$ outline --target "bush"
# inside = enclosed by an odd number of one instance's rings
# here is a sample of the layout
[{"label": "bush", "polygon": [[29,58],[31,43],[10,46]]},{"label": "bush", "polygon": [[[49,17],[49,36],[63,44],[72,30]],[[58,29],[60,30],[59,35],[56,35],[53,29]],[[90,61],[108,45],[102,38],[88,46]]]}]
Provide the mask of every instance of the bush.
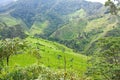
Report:
[{"label": "bush", "polygon": [[76,73],[71,71],[64,72],[64,70],[52,70],[49,68],[43,66],[37,65],[33,65],[25,68],[19,67],[18,66],[14,67],[14,68],[13,70],[9,72],[9,68],[7,66],[6,70],[4,67],[4,71],[3,69],[0,75],[0,80],[35,80],[33,79],[40,80],[65,80],[63,79],[70,80],[80,80],[77,74],[76,76]]}]

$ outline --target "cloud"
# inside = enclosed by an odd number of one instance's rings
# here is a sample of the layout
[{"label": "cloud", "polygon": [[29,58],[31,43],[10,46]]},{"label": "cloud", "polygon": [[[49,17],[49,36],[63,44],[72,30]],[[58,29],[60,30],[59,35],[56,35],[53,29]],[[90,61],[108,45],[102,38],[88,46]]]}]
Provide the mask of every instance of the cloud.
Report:
[{"label": "cloud", "polygon": [[86,0],[87,1],[95,2],[99,2],[104,4],[105,2],[106,1],[108,0]]}]

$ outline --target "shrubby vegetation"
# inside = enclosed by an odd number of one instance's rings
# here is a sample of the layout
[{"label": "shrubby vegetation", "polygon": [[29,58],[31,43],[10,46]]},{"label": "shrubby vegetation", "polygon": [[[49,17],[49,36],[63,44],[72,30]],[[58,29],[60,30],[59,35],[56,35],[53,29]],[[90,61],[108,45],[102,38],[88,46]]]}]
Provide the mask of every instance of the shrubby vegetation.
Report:
[{"label": "shrubby vegetation", "polygon": [[62,70],[54,70],[53,72],[53,70],[43,66],[37,65],[32,65],[32,66],[24,68],[17,66],[15,66],[13,70],[11,72],[7,73],[7,70],[4,70],[1,75],[0,78],[2,80],[8,80],[6,79],[15,80],[32,80],[30,79],[35,80],[35,79],[38,80],[59,80],[63,79],[72,80],[79,80],[80,79],[76,73],[71,71],[72,72],[68,71],[70,72],[65,72]]},{"label": "shrubby vegetation", "polygon": [[1,47],[0,45],[0,55],[1,63],[5,58],[6,60],[7,65],[9,65],[9,58],[13,55],[20,53],[21,50],[24,50],[24,46],[26,46],[26,43],[23,41],[22,41],[18,38],[14,39],[9,39],[1,40],[0,43]]},{"label": "shrubby vegetation", "polygon": [[[86,73],[86,75],[92,79],[105,80],[119,80],[120,78],[120,44],[119,46],[120,42],[120,38],[119,34],[120,33],[114,32],[118,30],[119,32],[119,25],[116,27],[118,28],[114,29],[112,30],[114,31],[109,31],[107,35],[113,36],[111,37],[105,36],[105,38],[99,39],[98,42],[99,48],[97,52],[95,53],[94,54],[93,58],[89,60],[90,64],[91,64],[88,69]],[[110,0],[108,0],[105,5],[108,6],[109,6],[110,10],[110,12],[112,15],[119,16],[117,15],[119,11],[119,9],[118,8],[120,3],[119,0],[114,0],[117,1],[118,1],[118,5],[114,4],[115,3]],[[118,22],[117,22],[118,18],[116,18],[116,22],[118,25],[120,23]],[[115,27],[113,25],[113,28]]]},{"label": "shrubby vegetation", "polygon": [[99,41],[99,45],[101,48],[98,54],[97,52],[90,61],[89,59],[89,61],[92,66],[90,67],[89,68],[87,73],[86,74],[91,77],[91,75],[93,79],[106,80],[119,80],[120,78],[120,53],[119,55],[120,51],[120,44],[119,46],[120,42],[120,38],[118,37],[114,38],[108,38],[100,39]]},{"label": "shrubby vegetation", "polygon": [[6,23],[1,22],[0,29],[0,39],[12,38],[10,39],[17,37],[22,38],[20,39],[25,39],[23,38],[27,37],[27,35],[21,26],[22,25],[17,24],[19,25],[10,26],[6,25]]}]

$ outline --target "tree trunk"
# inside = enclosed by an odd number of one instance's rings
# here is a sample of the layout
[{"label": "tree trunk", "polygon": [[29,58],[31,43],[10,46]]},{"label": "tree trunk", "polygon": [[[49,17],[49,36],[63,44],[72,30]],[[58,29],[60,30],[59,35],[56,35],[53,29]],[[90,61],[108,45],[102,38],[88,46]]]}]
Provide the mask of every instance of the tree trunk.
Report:
[{"label": "tree trunk", "polygon": [[7,62],[7,66],[9,66],[9,56],[6,58]]},{"label": "tree trunk", "polygon": [[64,53],[65,51],[65,49],[63,49],[64,57],[64,80],[66,80],[66,74],[67,76],[66,69],[66,54]]}]

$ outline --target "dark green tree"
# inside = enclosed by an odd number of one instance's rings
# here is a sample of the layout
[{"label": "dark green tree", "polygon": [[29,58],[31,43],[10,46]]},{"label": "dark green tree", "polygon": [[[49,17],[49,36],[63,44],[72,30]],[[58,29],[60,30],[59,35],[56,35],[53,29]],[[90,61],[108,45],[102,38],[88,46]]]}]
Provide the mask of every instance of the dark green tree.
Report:
[{"label": "dark green tree", "polygon": [[18,39],[20,38],[16,38],[14,39],[7,39],[0,41],[0,59],[2,60],[6,59],[6,62],[8,66],[9,64],[9,60],[11,55],[13,55],[17,54],[21,52],[21,50],[23,50],[26,44],[26,42],[22,40]]},{"label": "dark green tree", "polygon": [[89,67],[87,74],[87,75],[92,76],[92,78],[96,80],[96,79],[99,80],[119,80],[120,78],[120,38],[118,37],[114,38],[110,38],[100,39],[99,41],[99,45],[101,49],[100,52],[95,54],[93,58],[89,61],[91,65],[93,66]]},{"label": "dark green tree", "polygon": [[113,1],[109,0],[105,3],[105,6],[109,6],[110,12],[111,14],[116,15],[117,15],[118,12],[117,7],[114,3]]},{"label": "dark green tree", "polygon": [[22,38],[22,39],[26,37],[27,37],[27,36],[24,31],[21,25],[17,24],[19,25],[15,25],[10,27],[6,25],[7,26],[1,27],[0,28],[0,37],[1,35],[0,39],[1,39],[12,38],[10,39],[17,37]]}]

